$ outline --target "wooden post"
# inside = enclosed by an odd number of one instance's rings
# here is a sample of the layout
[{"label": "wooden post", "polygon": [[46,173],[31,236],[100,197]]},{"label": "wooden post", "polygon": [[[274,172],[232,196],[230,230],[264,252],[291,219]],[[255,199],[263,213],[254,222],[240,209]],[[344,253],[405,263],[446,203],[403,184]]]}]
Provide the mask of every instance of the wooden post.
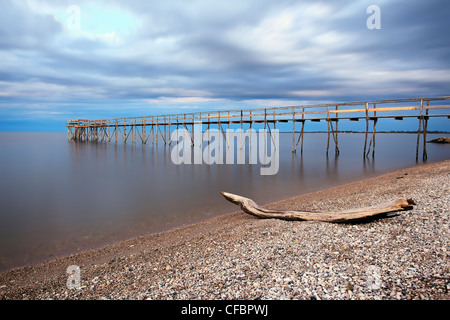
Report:
[{"label": "wooden post", "polygon": [[136,140],[136,129],[137,131],[136,123],[136,119],[133,119],[131,126],[132,132],[132,144],[135,144]]},{"label": "wooden post", "polygon": [[[207,120],[208,118],[207,122],[208,120],[207,125],[207,129],[206,129],[208,133],[208,142],[210,141],[210,122],[211,118],[210,117],[210,113],[208,113],[208,117]],[[208,143],[208,152],[209,150],[209,146],[210,144]]]},{"label": "wooden post", "polygon": [[168,119],[168,144],[170,147],[171,143],[171,130],[170,132],[171,118],[169,114]]},{"label": "wooden post", "polygon": [[[374,158],[375,152],[375,146],[376,132],[376,128],[378,120],[376,111],[374,111],[374,121],[373,138],[372,154],[372,158]],[[376,109],[376,104],[374,104],[374,109]]]},{"label": "wooden post", "polygon": [[[375,110],[374,112],[374,119],[373,130],[370,142],[369,143],[368,149],[366,155],[367,158],[371,150],[372,145],[373,145],[372,154],[372,158],[374,158],[375,144],[375,139],[377,120],[378,120],[376,117],[376,112]],[[374,104],[374,111],[375,109],[376,108],[376,104]]]},{"label": "wooden post", "polygon": [[164,142],[165,145],[166,143],[166,139],[165,130],[166,132],[165,123],[165,117],[164,115],[162,126],[163,126],[164,134],[163,133],[159,127],[159,132]]},{"label": "wooden post", "polygon": [[142,139],[142,143],[145,144],[147,143],[147,138],[148,140],[146,132],[146,119],[144,116],[142,119],[143,124],[142,129],[143,136],[144,138]]},{"label": "wooden post", "polygon": [[183,127],[185,127],[186,123],[186,114],[184,114],[183,117]]},{"label": "wooden post", "polygon": [[302,109],[302,126],[297,142],[295,146],[295,153],[296,151],[296,150],[301,139],[302,142],[301,147],[301,155],[303,152],[303,141],[304,127],[305,123],[304,116],[304,106]]},{"label": "wooden post", "polygon": [[[221,123],[220,118],[220,111],[218,111],[217,120],[217,128],[219,138],[220,136],[220,131],[219,131],[221,126],[220,121]],[[218,142],[219,146],[220,151],[221,149],[220,144],[222,140],[221,137]]]},{"label": "wooden post", "polygon": [[240,121],[240,130],[241,128],[240,133],[240,149],[242,149],[243,145],[242,137],[243,131],[243,112],[241,109],[240,114],[241,112]]},{"label": "wooden post", "polygon": [[266,129],[267,131],[266,126],[268,126],[267,119],[267,110],[265,107],[264,112],[264,132],[265,130],[264,135],[264,150],[266,151],[267,140],[266,139],[267,134]]},{"label": "wooden post", "polygon": [[242,133],[243,127],[243,112],[241,109],[240,114],[240,127]]},{"label": "wooden post", "polygon": [[302,138],[301,147],[301,154],[303,154],[303,148],[304,132],[305,120],[304,116],[304,112],[305,108],[303,106],[302,111],[302,125],[301,134]]},{"label": "wooden post", "polygon": [[294,106],[292,109],[293,129],[292,146],[292,153],[295,153],[295,109]]},{"label": "wooden post", "polygon": [[266,129],[267,121],[267,109],[264,109],[264,129]]},{"label": "wooden post", "polygon": [[125,145],[127,140],[126,129],[126,121],[124,117],[123,122],[123,138]]},{"label": "wooden post", "polygon": [[327,146],[326,153],[328,157],[329,146],[330,138],[330,124],[329,113],[329,109],[328,105],[326,106],[327,112],[327,123],[328,129],[327,142]]},{"label": "wooden post", "polygon": [[178,143],[179,140],[179,123],[180,123],[178,118],[178,114],[177,117],[177,123],[176,127],[177,133],[176,137]]},{"label": "wooden post", "polygon": [[167,144],[167,132],[168,122],[166,120],[166,116],[164,116],[164,142],[166,146]]},{"label": "wooden post", "polygon": [[202,123],[202,116],[200,112],[199,115],[199,132],[200,136],[199,143],[200,141],[199,146],[199,148],[202,149],[203,144],[203,140]]},{"label": "wooden post", "polygon": [[192,116],[192,145],[194,148],[195,144],[195,140],[194,138],[195,134],[194,130],[194,126],[195,118],[193,113]]},{"label": "wooden post", "polygon": [[[146,127],[147,126],[150,126],[150,129],[148,135],[146,139],[147,139],[146,142],[147,140],[148,142],[148,138],[149,140],[152,133],[152,122],[149,121],[148,125],[146,123]],[[148,117],[144,118],[147,119],[147,118]]]},{"label": "wooden post", "polygon": [[[219,122],[218,129],[219,127],[221,131],[227,145],[227,149],[229,146],[228,138],[223,129],[223,127],[221,123],[220,122],[220,111],[219,114]],[[229,117],[228,119],[228,127],[229,125]],[[229,116],[229,111],[228,114]]]},{"label": "wooden post", "polygon": [[423,113],[422,115],[423,109],[423,100],[421,100],[420,107],[419,125],[417,138],[416,149],[416,161],[418,161],[418,153],[419,147],[420,135],[422,122],[423,118]]},{"label": "wooden post", "polygon": [[155,136],[155,142],[156,146],[158,146],[158,142],[159,138],[158,133],[160,131],[158,123],[158,120],[159,116],[156,116],[156,121]]},{"label": "wooden post", "polygon": [[335,156],[339,155],[339,151],[337,139],[337,133],[335,133],[332,122],[332,118],[329,117],[330,112],[329,111],[329,106],[327,106],[327,117],[328,129],[327,152],[326,152],[328,157],[329,146],[330,138],[330,132],[332,136],[335,143]]},{"label": "wooden post", "polygon": [[[427,130],[429,110],[427,107],[426,111],[425,120],[424,118],[423,136],[423,161],[426,161],[427,159],[427,155],[426,140]],[[430,101],[428,99],[427,104],[427,106],[428,108],[430,104]]]},{"label": "wooden post", "polygon": [[152,145],[155,144],[155,125],[154,116],[152,116],[152,128],[151,126],[152,134]]},{"label": "wooden post", "polygon": [[366,126],[365,141],[363,155],[364,158],[366,155],[367,139],[369,127],[369,123],[368,110],[368,103],[367,101],[365,106],[366,120]]},{"label": "wooden post", "polygon": [[[336,130],[335,137],[336,135],[335,142],[336,146],[335,150],[335,154],[338,155],[340,154],[340,151],[338,147],[338,126],[339,118],[338,120],[339,114],[337,113],[335,114],[336,118]],[[336,106],[336,111],[338,111],[338,106]]]},{"label": "wooden post", "polygon": [[273,110],[273,114],[274,126],[274,131],[276,128],[276,120],[275,111],[275,107]]},{"label": "wooden post", "polygon": [[118,119],[115,119],[115,143],[117,144],[118,127]]},{"label": "wooden post", "polygon": [[333,126],[333,122],[331,118],[330,120],[330,124],[331,132],[333,139],[335,143],[335,156],[339,155],[340,152],[338,147],[337,140],[337,134],[334,129]]}]

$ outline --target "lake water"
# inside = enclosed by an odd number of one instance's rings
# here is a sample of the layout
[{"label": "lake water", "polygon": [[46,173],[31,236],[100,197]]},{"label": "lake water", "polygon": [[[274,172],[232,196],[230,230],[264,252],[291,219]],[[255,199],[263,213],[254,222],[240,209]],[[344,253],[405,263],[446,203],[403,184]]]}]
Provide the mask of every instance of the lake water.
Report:
[{"label": "lake water", "polygon": [[[280,133],[279,150],[279,172],[275,175],[260,175],[261,165],[239,164],[207,165],[175,165],[172,161],[170,148],[161,143],[154,145],[131,144],[68,142],[66,133],[0,133],[0,272],[13,267],[42,261],[58,256],[142,235],[161,231],[239,210],[236,206],[226,201],[218,192],[223,191],[244,195],[262,204],[396,170],[417,165],[415,160],[416,134],[377,134],[375,158],[363,159],[364,134],[339,133],[340,156],[336,158],[334,154],[334,145],[331,141],[329,156],[326,156],[327,135],[320,133],[305,133],[304,152],[292,154],[292,134]],[[428,144],[428,163],[450,158],[450,145]],[[443,136],[428,134],[427,140]]]}]

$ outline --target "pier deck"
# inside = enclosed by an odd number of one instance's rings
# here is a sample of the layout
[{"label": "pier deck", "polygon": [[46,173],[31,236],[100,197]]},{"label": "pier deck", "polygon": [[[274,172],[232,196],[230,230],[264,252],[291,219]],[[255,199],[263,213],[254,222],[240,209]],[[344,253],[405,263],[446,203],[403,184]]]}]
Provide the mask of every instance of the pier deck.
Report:
[{"label": "pier deck", "polygon": [[[214,126],[223,133],[225,139],[225,130],[230,128],[231,124],[238,124],[242,130],[244,124],[249,124],[250,128],[255,124],[264,124],[264,128],[270,130],[276,129],[276,123],[291,123],[293,136],[292,152],[296,152],[299,144],[302,152],[305,126],[307,122],[317,122],[326,121],[328,128],[328,135],[327,154],[330,146],[330,136],[335,142],[335,154],[339,155],[338,138],[338,124],[346,120],[350,123],[344,122],[347,131],[351,130],[350,121],[365,121],[365,139],[363,155],[368,156],[372,148],[372,157],[375,153],[375,138],[377,122],[382,119],[388,119],[401,120],[411,118],[418,119],[416,154],[418,160],[420,137],[423,136],[423,159],[427,159],[426,140],[428,121],[433,118],[445,118],[450,119],[449,105],[450,96],[385,100],[344,103],[247,109],[175,114],[151,116],[117,118],[113,119],[89,120],[83,119],[71,120],[67,121],[68,139],[76,141],[113,141],[118,142],[119,135],[126,144],[130,136],[133,143],[139,138],[144,145],[151,138],[152,143],[157,143],[159,134],[165,143],[170,145],[170,129],[182,127],[189,131],[189,127],[193,131],[196,124],[200,123],[209,129]],[[301,125],[297,136],[296,127],[297,122]],[[371,128],[371,136],[369,141],[369,132]]]}]

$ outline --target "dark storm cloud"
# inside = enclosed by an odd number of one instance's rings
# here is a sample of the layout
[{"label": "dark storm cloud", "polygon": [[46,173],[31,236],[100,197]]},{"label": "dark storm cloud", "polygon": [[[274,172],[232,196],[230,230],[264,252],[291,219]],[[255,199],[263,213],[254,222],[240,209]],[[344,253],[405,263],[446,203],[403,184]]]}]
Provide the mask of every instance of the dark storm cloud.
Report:
[{"label": "dark storm cloud", "polygon": [[[185,108],[187,101],[213,101],[233,102],[273,100],[302,101],[381,99],[385,98],[439,95],[448,94],[450,79],[449,55],[450,51],[449,20],[450,10],[445,1],[405,2],[401,1],[236,1],[46,1],[2,1],[0,5],[0,108],[17,101],[62,103],[62,111],[72,112],[69,107],[87,101],[95,101],[98,109],[105,100],[105,110],[114,102],[126,104],[132,102],[147,106],[170,101]],[[366,27],[367,7],[376,3],[381,9],[381,30],[370,30]],[[76,4],[81,10],[81,31],[68,30],[66,7]],[[123,20],[107,18],[118,12],[124,12]]]}]

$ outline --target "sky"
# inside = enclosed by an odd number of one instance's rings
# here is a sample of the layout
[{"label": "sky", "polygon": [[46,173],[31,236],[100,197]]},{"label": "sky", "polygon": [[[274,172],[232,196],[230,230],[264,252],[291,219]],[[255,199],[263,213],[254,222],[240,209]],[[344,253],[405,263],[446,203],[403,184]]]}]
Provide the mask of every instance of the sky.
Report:
[{"label": "sky", "polygon": [[[236,109],[421,97],[443,96],[450,94],[450,7],[447,0],[407,1],[394,0],[320,1],[227,0],[159,1],[126,0],[94,1],[58,0],[0,0],[0,131],[64,131],[68,119],[94,119]],[[374,4],[380,11],[367,10]]]}]

